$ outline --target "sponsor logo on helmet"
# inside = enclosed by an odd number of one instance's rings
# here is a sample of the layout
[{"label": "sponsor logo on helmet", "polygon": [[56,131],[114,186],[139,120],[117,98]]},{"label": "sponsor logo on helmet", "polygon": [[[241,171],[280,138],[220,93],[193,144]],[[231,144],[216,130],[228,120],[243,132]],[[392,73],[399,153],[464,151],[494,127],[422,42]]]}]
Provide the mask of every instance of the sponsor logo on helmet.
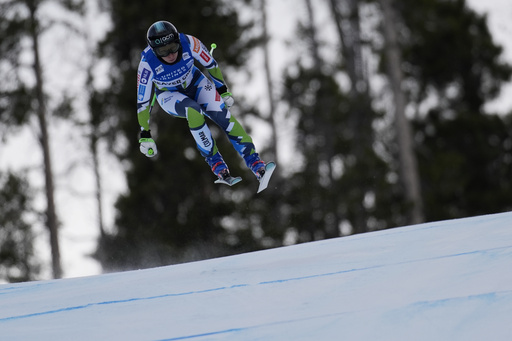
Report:
[{"label": "sponsor logo on helmet", "polygon": [[153,41],[155,45],[164,45],[169,43],[173,41],[174,41],[175,35],[172,33],[168,35],[160,38],[158,38]]}]

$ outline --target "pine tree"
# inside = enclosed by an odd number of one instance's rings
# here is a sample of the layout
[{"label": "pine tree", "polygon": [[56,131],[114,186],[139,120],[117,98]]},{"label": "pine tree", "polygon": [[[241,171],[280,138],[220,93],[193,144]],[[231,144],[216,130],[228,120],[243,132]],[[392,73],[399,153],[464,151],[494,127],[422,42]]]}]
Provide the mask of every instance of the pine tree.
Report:
[{"label": "pine tree", "polygon": [[[233,9],[219,1],[209,1],[199,0],[177,3],[162,0],[141,3],[112,0],[110,4],[114,27],[103,43],[103,56],[112,59],[112,88],[102,95],[102,111],[112,124],[110,140],[119,157],[127,166],[127,178],[128,192],[120,196],[116,203],[117,216],[114,233],[101,237],[96,256],[106,270],[147,267],[205,258],[228,254],[231,246],[236,247],[237,242],[233,240],[233,233],[244,223],[230,217],[236,209],[234,201],[244,201],[244,189],[228,189],[213,184],[214,178],[204,160],[196,150],[185,120],[171,117],[155,106],[151,115],[151,131],[159,149],[158,157],[149,160],[140,153],[138,139],[139,126],[137,121],[134,89],[140,53],[146,46],[146,31],[152,23],[158,20],[167,20],[173,23],[179,31],[195,36],[207,45],[214,42],[218,45],[215,55],[223,70],[224,76],[229,86],[229,66],[235,67],[244,61],[251,41],[240,40],[244,28],[239,25],[237,14]],[[224,136],[208,121],[216,138],[218,145],[233,174],[242,174],[241,160]],[[234,222],[234,230],[226,229]]]},{"label": "pine tree", "polygon": [[12,282],[35,280],[40,270],[40,265],[35,258],[34,251],[34,235],[27,214],[34,214],[32,206],[32,191],[24,175],[9,173],[0,173],[0,210],[0,279]]},{"label": "pine tree", "polygon": [[484,113],[482,105],[496,97],[502,84],[511,77],[512,67],[499,59],[503,49],[495,44],[489,32],[486,17],[477,14],[468,8],[464,0],[441,1],[437,0],[422,0],[414,2],[400,1],[397,7],[404,25],[402,40],[408,80],[414,85],[409,88],[410,99],[418,107],[429,100],[429,110],[418,112],[415,121],[415,140],[419,142],[417,147],[427,220],[446,219],[509,210],[510,206],[507,192],[511,185],[509,176],[505,175],[510,172],[510,119]]},{"label": "pine tree", "polygon": [[[1,88],[2,108],[2,116],[5,120],[7,132],[13,131],[17,126],[30,124],[33,116],[37,123],[38,139],[43,157],[43,168],[45,187],[46,207],[45,221],[50,237],[53,276],[59,279],[62,275],[58,232],[59,222],[55,201],[55,191],[52,155],[50,148],[50,135],[48,129],[53,116],[57,113],[59,108],[68,107],[66,99],[54,108],[48,106],[48,96],[46,86],[46,80],[43,74],[43,62],[41,58],[41,37],[48,27],[44,27],[39,11],[43,4],[52,2],[60,6],[63,10],[74,11],[80,6],[80,1],[36,0],[11,0],[0,3],[0,23],[2,27],[0,43],[2,66],[5,70],[5,77],[11,81]],[[20,76],[21,71],[28,71],[20,58],[22,51],[29,52],[31,59],[29,63],[30,69],[29,75],[33,76],[34,84]],[[66,109],[64,114],[70,114]]]},{"label": "pine tree", "polygon": [[[358,233],[388,227],[396,210],[392,206],[400,206],[400,201],[395,200],[393,185],[386,180],[388,166],[376,153],[373,147],[376,139],[372,123],[380,116],[372,109],[367,76],[362,55],[362,45],[359,29],[359,10],[355,3],[343,8],[347,11],[342,13],[337,2],[330,2],[339,35],[339,53],[342,62],[332,66],[321,57],[322,43],[317,34],[314,20],[314,6],[306,0],[309,20],[298,34],[309,43],[300,55],[310,58],[306,63],[302,62],[298,72],[291,68],[285,79],[285,100],[299,117],[298,122],[297,150],[303,158],[303,168],[287,181],[290,188],[288,203],[294,212],[291,225],[295,227],[299,236],[298,241],[306,241],[341,236],[341,227],[350,227],[350,233]],[[347,75],[350,82],[350,88],[343,91],[338,81],[340,75]]]}]

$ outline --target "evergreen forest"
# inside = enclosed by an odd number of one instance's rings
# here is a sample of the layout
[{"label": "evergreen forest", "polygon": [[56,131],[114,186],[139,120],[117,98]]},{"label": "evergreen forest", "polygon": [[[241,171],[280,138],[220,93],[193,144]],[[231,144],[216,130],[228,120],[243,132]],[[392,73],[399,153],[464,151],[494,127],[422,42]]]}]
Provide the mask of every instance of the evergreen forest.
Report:
[{"label": "evergreen forest", "polygon": [[[3,0],[0,4],[0,118],[0,281],[14,282],[44,279],[46,267],[54,279],[66,276],[62,231],[74,227],[66,217],[68,201],[87,197],[87,228],[95,233],[95,250],[90,254],[106,272],[145,268],[206,259],[427,222],[509,211],[512,207],[512,107],[508,113],[491,112],[486,105],[499,97],[504,86],[511,81],[512,65],[503,59],[503,48],[491,35],[487,16],[472,10],[464,0],[296,0],[293,16],[273,11],[282,0],[192,0],[180,2],[157,0],[143,2],[116,0]],[[149,25],[158,20],[171,21],[179,31],[199,38],[206,46],[218,45],[213,54],[236,101],[231,111],[251,134],[264,161],[276,160],[278,167],[268,189],[256,195],[257,181],[219,129],[208,122],[231,172],[244,180],[232,188],[212,183],[216,179],[197,150],[185,120],[173,118],[155,105],[151,114],[151,131],[160,152],[151,160],[140,153],[136,100],[137,69]],[[126,187],[108,204],[109,184],[121,178]],[[39,255],[35,244],[44,244],[48,249],[49,265]],[[291,32],[284,42],[281,38],[283,32]]]}]

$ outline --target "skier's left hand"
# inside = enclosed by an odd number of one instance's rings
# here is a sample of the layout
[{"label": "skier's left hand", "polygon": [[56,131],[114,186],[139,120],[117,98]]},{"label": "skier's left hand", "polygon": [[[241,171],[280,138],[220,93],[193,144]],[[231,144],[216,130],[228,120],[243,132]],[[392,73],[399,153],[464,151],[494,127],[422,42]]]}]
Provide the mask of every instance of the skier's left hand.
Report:
[{"label": "skier's left hand", "polygon": [[141,131],[139,140],[141,153],[148,157],[153,157],[158,153],[155,141],[153,140],[151,136],[150,131]]},{"label": "skier's left hand", "polygon": [[233,105],[235,101],[234,100],[232,96],[232,93],[228,92],[224,92],[226,93],[221,94],[222,99],[223,97],[224,102],[226,105],[229,110]]},{"label": "skier's left hand", "polygon": [[145,156],[149,157],[153,157],[158,153],[157,149],[156,144],[152,138],[142,138],[139,140],[140,144],[140,150]]}]

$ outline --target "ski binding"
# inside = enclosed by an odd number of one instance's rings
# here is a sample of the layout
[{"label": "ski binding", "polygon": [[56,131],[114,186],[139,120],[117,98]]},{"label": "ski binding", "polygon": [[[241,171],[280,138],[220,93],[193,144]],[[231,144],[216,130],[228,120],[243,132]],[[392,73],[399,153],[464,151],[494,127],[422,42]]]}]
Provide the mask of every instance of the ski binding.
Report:
[{"label": "ski binding", "polygon": [[271,161],[266,164],[265,168],[265,172],[263,176],[259,179],[259,185],[257,193],[259,193],[267,188],[268,185],[271,177],[276,167],[276,163]]}]

